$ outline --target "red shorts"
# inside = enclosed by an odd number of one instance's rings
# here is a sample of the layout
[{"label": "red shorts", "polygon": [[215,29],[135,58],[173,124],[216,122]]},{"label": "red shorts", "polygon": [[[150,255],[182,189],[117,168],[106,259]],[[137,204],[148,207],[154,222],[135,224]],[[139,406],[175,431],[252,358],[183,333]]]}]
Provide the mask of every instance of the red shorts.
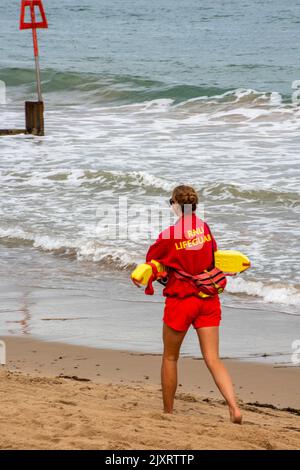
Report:
[{"label": "red shorts", "polygon": [[169,297],[166,298],[163,320],[170,327],[178,331],[187,331],[192,323],[194,329],[205,327],[219,326],[221,318],[221,310],[220,301],[218,296],[203,299],[196,296],[190,296],[185,298]]}]

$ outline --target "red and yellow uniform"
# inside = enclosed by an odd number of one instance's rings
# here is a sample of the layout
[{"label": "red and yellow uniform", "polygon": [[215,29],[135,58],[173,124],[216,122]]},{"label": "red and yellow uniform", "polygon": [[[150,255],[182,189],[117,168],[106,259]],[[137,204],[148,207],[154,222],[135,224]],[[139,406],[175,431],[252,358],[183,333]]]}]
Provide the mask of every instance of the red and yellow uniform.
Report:
[{"label": "red and yellow uniform", "polygon": [[163,291],[166,300],[163,321],[177,331],[186,331],[192,323],[195,328],[219,325],[221,317],[220,301],[218,296],[203,299],[198,296],[198,288],[187,280],[177,278],[172,269],[185,271],[193,276],[213,267],[213,257],[212,250],[217,251],[217,245],[206,223],[193,213],[182,217],[172,226],[160,233],[155,243],[149,247],[145,260],[149,262],[154,259],[169,269],[168,281]]}]

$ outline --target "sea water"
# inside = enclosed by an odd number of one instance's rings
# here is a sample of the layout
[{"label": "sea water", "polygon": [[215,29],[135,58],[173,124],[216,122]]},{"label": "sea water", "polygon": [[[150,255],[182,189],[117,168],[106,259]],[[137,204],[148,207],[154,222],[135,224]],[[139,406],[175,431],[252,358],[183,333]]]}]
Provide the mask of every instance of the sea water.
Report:
[{"label": "sea water", "polygon": [[[44,0],[50,29],[38,30],[46,128],[46,137],[21,136],[0,138],[0,274],[2,279],[16,280],[17,285],[72,289],[79,285],[83,291],[97,291],[97,282],[108,277],[113,286],[121,282],[123,299],[139,299],[144,295],[130,284],[129,274],[134,265],[143,260],[147,249],[161,228],[147,218],[136,237],[132,228],[127,237],[102,237],[100,212],[108,205],[118,207],[121,198],[148,210],[155,204],[169,213],[167,202],[173,187],[179,183],[192,184],[199,192],[202,211],[221,249],[238,249],[249,256],[253,267],[241,276],[230,279],[223,303],[235,307],[255,308],[287,314],[299,315],[300,295],[299,252],[299,187],[300,107],[298,95],[300,72],[298,49],[300,34],[300,2],[293,0],[286,5],[279,1],[172,1]],[[0,104],[0,128],[24,127],[24,100],[37,99],[30,31],[18,31],[19,1],[13,0],[0,6],[0,78],[6,85],[6,103]],[[107,283],[106,298],[115,297],[115,289]],[[4,307],[1,317],[3,325],[10,315]],[[18,322],[13,332],[22,332]]]}]

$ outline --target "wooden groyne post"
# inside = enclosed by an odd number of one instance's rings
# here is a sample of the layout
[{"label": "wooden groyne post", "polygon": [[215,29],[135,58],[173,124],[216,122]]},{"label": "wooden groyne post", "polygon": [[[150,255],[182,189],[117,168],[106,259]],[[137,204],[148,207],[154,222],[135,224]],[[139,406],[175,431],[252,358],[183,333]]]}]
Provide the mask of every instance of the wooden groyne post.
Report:
[{"label": "wooden groyne post", "polygon": [[[20,26],[20,30],[28,29],[32,29],[33,44],[34,52],[38,102],[30,101],[25,101],[25,125],[26,129],[0,129],[0,135],[15,135],[24,133],[42,136],[44,135],[44,104],[42,96],[39,60],[39,54],[37,34],[37,28],[48,28],[48,25],[43,5],[41,0],[22,0],[21,7]],[[30,21],[26,22],[25,18],[28,7],[30,11]],[[37,21],[36,16],[36,9],[37,9],[42,21]]]},{"label": "wooden groyne post", "polygon": [[34,102],[26,101],[25,104],[25,112],[26,128],[26,132],[30,134],[44,136],[44,105],[43,101]]}]

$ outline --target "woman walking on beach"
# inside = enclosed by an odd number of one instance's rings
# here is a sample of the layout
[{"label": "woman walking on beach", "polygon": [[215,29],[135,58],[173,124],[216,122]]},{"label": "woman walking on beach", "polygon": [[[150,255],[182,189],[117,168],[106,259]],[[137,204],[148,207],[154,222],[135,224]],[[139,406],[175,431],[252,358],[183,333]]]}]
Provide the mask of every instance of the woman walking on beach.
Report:
[{"label": "woman walking on beach", "polygon": [[214,266],[213,251],[217,251],[217,245],[207,224],[197,216],[195,212],[198,202],[198,196],[193,187],[182,185],[174,188],[170,202],[173,210],[178,217],[177,222],[162,232],[154,244],[150,247],[146,256],[146,262],[157,261],[165,266],[168,271],[168,279],[163,292],[166,299],[163,320],[163,341],[164,347],[161,372],[164,412],[172,414],[177,384],[177,363],[180,352],[180,348],[188,329],[192,324],[197,333],[203,358],[216,384],[228,405],[230,414],[230,418],[233,423],[241,424],[242,416],[236,400],[230,375],[219,357],[219,328],[221,317],[221,308],[218,295],[203,298],[199,296],[199,288],[185,276],[179,275],[179,272],[194,276]]}]

